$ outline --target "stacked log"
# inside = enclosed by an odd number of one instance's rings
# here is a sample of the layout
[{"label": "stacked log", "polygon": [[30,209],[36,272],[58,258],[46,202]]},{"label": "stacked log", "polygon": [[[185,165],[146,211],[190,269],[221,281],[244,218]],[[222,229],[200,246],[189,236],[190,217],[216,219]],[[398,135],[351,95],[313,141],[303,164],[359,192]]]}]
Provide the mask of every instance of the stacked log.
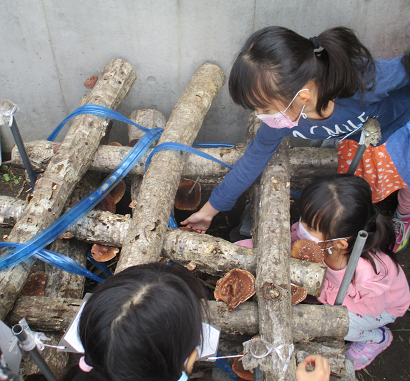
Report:
[{"label": "stacked log", "polygon": [[[121,257],[117,265],[116,273],[130,266],[159,260],[168,223],[182,171],[186,159],[184,154],[174,150],[164,150],[154,156],[142,183],[132,223],[129,228],[126,238],[123,244]],[[169,142],[177,142],[191,146],[200,128],[203,120],[212,102],[225,81],[225,76],[221,69],[215,65],[207,63],[201,66],[194,75],[175,107],[168,121],[158,144]]]},{"label": "stacked log", "polygon": [[[346,307],[300,305],[292,308],[290,304],[290,282],[306,286],[312,295],[318,295],[325,275],[325,266],[296,260],[290,257],[289,212],[289,199],[290,177],[294,169],[295,177],[312,176],[317,163],[324,163],[331,172],[335,170],[335,152],[329,160],[320,150],[310,150],[302,154],[282,145],[263,173],[260,192],[256,192],[259,213],[255,213],[254,250],[237,246],[218,238],[166,228],[181,175],[194,178],[200,173],[218,180],[227,172],[222,166],[176,151],[162,151],[155,155],[145,175],[143,170],[144,162],[138,164],[133,172],[133,200],[138,195],[137,204],[132,219],[105,212],[92,211],[70,230],[79,239],[123,248],[116,272],[129,266],[156,261],[163,255],[180,263],[211,274],[221,275],[233,268],[245,269],[255,274],[258,305],[248,301],[230,313],[224,303],[209,302],[214,324],[220,326],[223,333],[249,335],[260,333],[273,345],[298,343],[297,353],[304,353],[314,350],[321,354],[332,353],[332,372],[342,377],[344,370],[340,343],[348,328],[348,317]],[[225,80],[222,71],[215,65],[205,64],[196,73],[174,109],[159,143],[178,142],[191,145],[212,102]],[[24,315],[34,330],[55,331],[65,330],[80,305],[80,298],[67,298],[67,294],[59,294],[54,297],[20,297],[8,318],[10,325]],[[110,171],[130,150],[126,147],[97,147],[93,145],[84,167],[77,171],[70,169],[65,175],[76,182],[93,160],[92,168],[99,172]],[[35,160],[36,152],[28,146],[29,157],[40,170],[50,160],[50,167],[60,164],[59,152],[52,156],[53,143],[36,143],[42,153]],[[148,113],[136,112],[130,118],[150,128],[161,126],[165,121],[159,113],[148,109]],[[212,155],[232,164],[244,153],[245,144],[229,149],[212,149]],[[0,198],[0,212],[5,222],[13,222],[27,219],[25,210],[19,220],[14,208],[7,216]],[[282,367],[264,368],[267,379],[282,379]],[[11,291],[9,286],[6,290],[6,301],[11,300],[4,309],[4,314],[9,310],[18,292],[17,288]],[[292,358],[285,374],[284,380],[294,380],[295,362]],[[132,141],[139,133],[130,128],[129,136]],[[72,189],[68,184],[61,194],[68,195]],[[319,338],[323,341],[319,344],[306,342]],[[54,210],[57,217],[62,207]],[[304,154],[310,155],[310,160],[305,160]],[[31,235],[24,235],[22,241],[26,240]],[[44,175],[50,179],[47,168]],[[18,207],[24,208],[24,204],[19,202]],[[56,185],[62,188],[62,180]],[[72,127],[69,132],[78,131]],[[56,198],[52,191],[50,198]],[[37,229],[32,229],[33,236]]]},{"label": "stacked log", "polygon": [[[227,272],[235,268],[240,268],[256,274],[257,257],[252,249],[236,245],[223,239],[177,229],[168,229],[165,235],[165,239],[161,252],[161,256],[171,259],[180,264],[185,266],[189,264],[197,270],[213,275],[222,276]],[[91,211],[68,231],[77,239],[106,246],[121,247],[127,233],[131,219],[125,216],[101,211]],[[310,295],[316,296],[320,294],[326,271],[326,265],[290,258],[290,274],[292,283],[306,288]],[[14,209],[7,208],[8,201],[14,199],[0,195],[0,217],[11,223],[14,219],[10,216],[17,216],[21,214],[16,210],[23,210],[24,202],[14,203]]]},{"label": "stacked log", "polygon": [[[310,178],[318,176],[323,176],[335,174],[337,169],[337,150],[333,148],[295,147],[289,148],[290,174],[291,180],[303,178]],[[229,169],[219,164],[198,156],[188,153],[186,162],[182,172],[182,176],[188,178],[195,178],[200,174],[202,178],[216,178],[219,182],[229,170]],[[100,146],[96,152],[88,170],[100,173],[110,173],[130,151],[131,147]],[[27,154],[33,167],[36,172],[43,172],[47,166],[54,154],[53,149],[58,143],[41,140],[25,143]],[[242,143],[237,143],[233,148],[199,148],[199,150],[232,166],[245,152],[247,145]],[[146,157],[151,153],[152,149],[149,149],[147,155],[130,171],[130,175],[143,176],[145,172],[145,165]],[[12,165],[19,167],[23,167],[23,163],[17,149],[13,147],[12,156]]]},{"label": "stacked log", "polygon": [[[108,123],[100,117],[88,115],[82,115],[75,118],[58,152],[54,155],[42,177],[36,183],[31,202],[25,209],[21,217],[9,235],[9,241],[21,243],[26,241],[58,218],[62,211],[65,203],[75,186],[86,172],[102,138],[105,134],[106,128]],[[130,90],[136,78],[135,72],[130,64],[120,59],[115,59],[106,66],[101,74],[99,79],[95,86],[86,98],[86,102],[116,109]],[[31,258],[9,269],[0,273],[0,319],[4,319],[12,307],[31,270],[35,260]]]}]

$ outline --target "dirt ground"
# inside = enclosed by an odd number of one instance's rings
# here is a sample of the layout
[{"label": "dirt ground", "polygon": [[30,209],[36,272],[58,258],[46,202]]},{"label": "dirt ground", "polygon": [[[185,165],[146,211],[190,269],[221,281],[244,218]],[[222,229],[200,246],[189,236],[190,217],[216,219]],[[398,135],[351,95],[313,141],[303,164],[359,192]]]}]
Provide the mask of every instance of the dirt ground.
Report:
[{"label": "dirt ground", "polygon": [[[405,316],[397,319],[395,323],[388,326],[393,331],[394,339],[390,347],[375,359],[372,364],[365,369],[355,374],[358,381],[378,381],[385,380],[389,381],[410,380],[410,314],[408,311]],[[10,196],[24,199],[30,194],[30,185],[23,170],[11,167],[3,164],[0,169],[0,195]],[[238,220],[239,215],[229,216],[225,215],[218,223],[213,230],[215,235],[225,236],[228,229],[232,229],[232,220]],[[410,279],[410,246],[399,255],[399,260],[408,279]],[[390,198],[383,202],[380,206],[383,213],[391,215],[395,209],[397,201],[396,195],[392,195]],[[0,237],[9,232],[9,229],[0,229]],[[219,231],[226,229],[224,234],[215,234]]]}]

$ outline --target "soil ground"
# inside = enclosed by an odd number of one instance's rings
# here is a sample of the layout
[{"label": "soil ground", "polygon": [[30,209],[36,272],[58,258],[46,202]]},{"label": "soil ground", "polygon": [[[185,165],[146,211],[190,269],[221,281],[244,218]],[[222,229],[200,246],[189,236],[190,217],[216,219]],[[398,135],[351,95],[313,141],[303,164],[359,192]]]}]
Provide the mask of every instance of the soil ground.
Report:
[{"label": "soil ground", "polygon": [[[410,380],[410,314],[408,311],[405,316],[397,319],[395,323],[388,326],[394,334],[394,339],[390,347],[377,357],[370,366],[363,370],[355,373],[358,381],[378,381],[385,380],[389,381]],[[30,193],[30,185],[28,180],[26,180],[25,171],[20,169],[2,165],[0,169],[0,195],[23,198],[24,200]],[[232,214],[222,214],[220,219],[215,222],[209,232],[214,235],[229,239],[229,232],[235,225],[235,221],[239,221],[241,207]],[[391,215],[395,210],[397,202],[397,196],[394,194],[383,202],[379,204],[380,210],[385,214]],[[410,244],[409,247],[399,254],[399,260],[403,269],[406,274],[408,279],[410,279]],[[0,237],[9,233],[10,229],[0,228]],[[242,198],[242,202],[246,201]]]}]

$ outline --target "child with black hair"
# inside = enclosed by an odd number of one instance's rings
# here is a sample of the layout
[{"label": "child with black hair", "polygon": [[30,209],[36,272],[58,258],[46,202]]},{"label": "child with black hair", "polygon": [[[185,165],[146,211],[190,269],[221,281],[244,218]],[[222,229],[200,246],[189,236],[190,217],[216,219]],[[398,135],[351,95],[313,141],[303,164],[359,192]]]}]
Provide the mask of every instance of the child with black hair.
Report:
[{"label": "child with black hair", "polygon": [[351,342],[345,357],[354,361],[355,370],[363,369],[373,361],[375,357],[389,346],[393,339],[392,332],[384,325],[394,322],[396,317],[403,316],[409,307],[410,303],[409,285],[392,249],[395,241],[395,234],[389,219],[379,213],[373,208],[370,185],[360,177],[344,175],[337,175],[315,181],[304,189],[298,202],[300,221],[292,226],[292,243],[298,239],[309,239],[319,244],[324,251],[324,261],[328,268],[319,301],[325,304],[334,305],[345,272],[349,257],[359,231],[364,230],[369,234],[367,239],[343,304],[349,309],[349,333],[344,339]]},{"label": "child with black hair", "polygon": [[[63,381],[79,380],[96,381],[186,381],[193,368],[202,334],[202,319],[208,314],[204,299],[205,294],[199,281],[185,269],[158,263],[131,267],[109,278],[99,286],[87,302],[81,314],[79,326],[79,335],[85,351],[78,364],[67,372]],[[320,381],[329,380],[330,370],[326,359],[314,355],[309,357],[298,366],[297,381],[315,380]],[[315,365],[314,372],[306,372],[307,362]]]},{"label": "child with black hair", "polygon": [[374,118],[380,123],[382,136],[377,147],[368,147],[363,160],[355,174],[366,179],[372,187],[374,203],[381,200],[399,188],[399,205],[396,215],[396,239],[395,252],[403,250],[407,243],[410,233],[410,166],[410,105],[410,54],[390,60],[374,60],[368,50],[357,38],[351,29],[338,27],[326,30],[316,37],[306,38],[284,27],[272,26],[260,30],[251,35],[241,50],[233,65],[229,79],[230,95],[235,103],[253,111],[263,122],[244,154],[238,161],[219,186],[215,188],[208,202],[197,212],[181,223],[202,233],[207,230],[214,216],[220,211],[230,210],[238,198],[257,178],[264,169],[284,137],[292,136],[307,139],[341,139],[349,133],[348,141],[339,146],[339,173],[346,173],[354,154],[361,135],[359,126],[369,118]]}]

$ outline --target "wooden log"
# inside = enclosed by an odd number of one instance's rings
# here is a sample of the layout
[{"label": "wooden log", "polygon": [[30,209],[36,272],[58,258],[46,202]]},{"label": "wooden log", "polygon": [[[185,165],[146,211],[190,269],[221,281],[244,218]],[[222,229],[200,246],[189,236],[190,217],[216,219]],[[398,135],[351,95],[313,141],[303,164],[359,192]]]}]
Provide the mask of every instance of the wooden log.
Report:
[{"label": "wooden log", "polygon": [[338,163],[338,156],[336,148],[305,147],[294,147],[289,149],[289,154],[290,176],[292,179],[305,178],[311,178],[319,176],[330,176],[336,174]]},{"label": "wooden log", "polygon": [[[336,173],[337,167],[337,150],[333,148],[301,147],[294,147],[289,149],[290,167],[290,177],[296,179],[332,175]],[[216,163],[192,154],[187,154],[187,160],[181,175],[190,178],[195,178],[195,176],[208,177],[215,177],[221,180],[230,169]],[[110,173],[126,155],[130,151],[131,147],[100,146],[97,151],[90,166],[90,171],[105,173]],[[43,172],[47,166],[53,155],[53,149],[58,143],[41,140],[25,143],[26,150],[32,164],[33,168],[36,172]],[[228,164],[233,166],[238,159],[244,154],[247,144],[239,143],[232,148],[199,148],[199,150],[212,156]],[[145,172],[145,160],[153,149],[149,149],[143,159],[130,171],[130,175],[138,175],[142,176]],[[23,162],[15,146],[12,151],[12,165],[19,167],[23,167]]]},{"label": "wooden log", "polygon": [[[65,331],[71,322],[81,303],[81,299],[20,296],[7,318],[7,322],[11,325],[19,321],[22,317],[26,317],[28,323],[33,330],[42,331]],[[311,340],[320,337],[341,337],[347,334],[349,326],[347,309],[343,306],[328,306],[301,304],[293,307],[292,330],[293,339],[295,342]],[[254,335],[259,333],[258,308],[256,303],[249,301],[242,304],[232,311],[228,312],[228,307],[224,302],[208,301],[212,324],[221,328],[222,333],[233,335]]]},{"label": "wooden log", "polygon": [[344,377],[346,374],[345,359],[346,361],[345,352],[345,342],[342,336],[341,338],[337,338],[308,342],[302,342],[295,344],[296,360],[298,364],[311,354],[318,354],[328,359],[331,370],[331,376],[340,377]]},{"label": "wooden log", "polygon": [[[59,297],[82,298],[84,291],[85,277],[63,271],[50,265],[46,265],[46,272],[47,278],[45,292],[45,296],[52,297]],[[86,266],[87,260],[88,244],[75,238],[70,239],[56,239],[50,246],[50,250],[67,256],[71,258],[81,265]],[[100,176],[95,174],[85,176],[81,179],[75,188],[64,208],[64,213],[75,205],[97,187],[100,182]]]},{"label": "wooden log", "polygon": [[[264,339],[274,346],[293,344],[291,323],[292,315],[290,289],[290,231],[289,227],[290,217],[290,196],[289,159],[286,141],[284,141],[274,155],[262,174],[258,221],[256,225],[256,236],[255,245],[258,257],[258,262],[256,274],[256,293],[258,302],[259,320],[259,330]],[[288,380],[295,380],[295,364],[293,354],[284,375],[280,366],[271,367],[272,360],[267,357],[261,361],[260,365],[266,374],[264,379],[271,380],[281,379]]]},{"label": "wooden log", "polygon": [[[194,265],[196,269],[209,274],[221,276],[232,269],[240,268],[256,274],[256,265],[257,259],[253,250],[229,242],[225,240],[207,235],[202,235],[177,229],[168,229],[161,253],[162,257],[167,257],[185,266],[189,264]],[[69,230],[78,239],[107,246],[120,247],[127,234],[130,218],[125,216],[99,211],[92,211]],[[310,295],[319,297],[326,272],[326,265],[290,258],[290,272],[291,282],[297,285],[305,287]],[[2,204],[7,203],[8,197],[0,197],[0,210],[2,210]],[[0,214],[6,220],[10,220],[7,214]],[[11,212],[18,216],[17,207]]]},{"label": "wooden log", "polygon": [[[20,243],[26,241],[58,218],[68,197],[77,183],[86,172],[98,146],[101,138],[104,134],[108,123],[100,117],[88,115],[82,115],[75,118],[58,152],[54,155],[42,177],[37,181],[31,202],[24,211],[22,216],[13,229],[9,237],[9,241]],[[130,64],[120,59],[115,59],[106,66],[101,74],[97,83],[87,97],[86,102],[116,109],[130,90],[136,78],[136,74]],[[4,318],[12,307],[32,267],[35,259],[31,259],[0,273],[0,319]]]},{"label": "wooden log", "polygon": [[[117,265],[116,273],[130,266],[155,261],[159,259],[168,224],[170,213],[173,207],[175,196],[185,161],[185,156],[178,151],[172,150],[158,152],[153,159],[145,175],[138,198],[136,210],[126,238],[123,244],[121,256]],[[205,116],[213,100],[225,81],[225,75],[216,65],[207,63],[201,66],[194,75],[175,107],[167,123],[164,131],[160,139],[159,144],[166,142],[177,142],[191,145],[196,137]]]},{"label": "wooden log", "polygon": [[[150,129],[155,128],[165,128],[166,124],[166,120],[162,113],[156,110],[152,109],[145,109],[143,110],[137,110],[132,112],[129,119],[140,125]],[[131,200],[136,201],[142,184],[142,176],[135,175],[131,175]],[[131,124],[128,124],[128,137],[130,142],[136,139],[140,139],[144,134],[140,129]],[[132,214],[134,215],[136,209],[132,208]],[[145,162],[144,167],[145,169]]]},{"label": "wooden log", "polygon": [[[85,277],[67,272],[61,270],[55,267],[45,264],[46,282],[44,296],[48,297],[61,298],[67,297],[80,299],[84,296]],[[74,260],[81,265],[86,266],[88,247],[89,245],[85,242],[73,238],[69,240],[65,239],[57,239],[50,244],[50,250],[67,256]],[[63,213],[75,205],[97,187],[101,180],[101,174],[93,172],[88,172],[77,184],[64,207]],[[59,352],[52,348],[46,347],[42,354],[44,359],[58,379],[62,378],[66,371],[67,364],[69,360],[69,353],[65,352]],[[26,376],[42,374],[36,363],[31,358],[28,353],[23,353],[22,366]],[[49,344],[57,345],[59,342],[63,333],[54,331],[47,334],[50,339]],[[105,135],[101,140],[101,144],[106,144],[112,125],[112,120],[107,126]],[[85,95],[79,105],[82,106],[87,99]]]},{"label": "wooden log", "polygon": [[[140,110],[135,110],[130,114],[129,119],[137,124],[150,129],[155,128],[165,128],[166,124],[166,119],[162,113],[157,110],[153,109],[142,109]],[[132,124],[128,124],[128,138],[129,142],[133,141],[133,140],[142,138],[144,132]]]}]

